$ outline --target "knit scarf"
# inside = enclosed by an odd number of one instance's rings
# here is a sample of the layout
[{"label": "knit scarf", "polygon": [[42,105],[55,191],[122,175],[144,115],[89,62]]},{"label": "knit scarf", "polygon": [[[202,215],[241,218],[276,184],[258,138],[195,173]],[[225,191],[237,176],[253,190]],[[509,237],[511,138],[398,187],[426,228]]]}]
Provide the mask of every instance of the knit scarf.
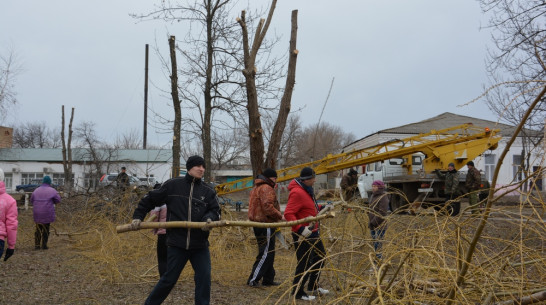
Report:
[{"label": "knit scarf", "polygon": [[317,210],[318,211],[319,211],[319,207],[317,203],[314,195],[314,191],[313,187],[309,186],[308,186],[302,182],[300,178],[295,178],[296,182],[310,195],[314,203]]}]

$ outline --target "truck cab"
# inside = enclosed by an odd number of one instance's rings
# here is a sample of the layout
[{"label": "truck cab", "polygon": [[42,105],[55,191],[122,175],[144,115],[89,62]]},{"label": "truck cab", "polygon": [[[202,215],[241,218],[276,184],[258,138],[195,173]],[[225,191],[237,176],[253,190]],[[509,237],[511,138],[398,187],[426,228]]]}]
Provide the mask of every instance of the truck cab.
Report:
[{"label": "truck cab", "polygon": [[388,185],[389,180],[391,180],[397,177],[405,176],[414,174],[416,175],[423,171],[423,162],[425,155],[421,153],[415,153],[408,157],[393,158],[368,164],[367,163],[365,172],[358,179],[358,188],[362,199],[363,198],[367,198],[371,195],[372,189],[371,184],[376,180],[380,180],[384,182]]}]

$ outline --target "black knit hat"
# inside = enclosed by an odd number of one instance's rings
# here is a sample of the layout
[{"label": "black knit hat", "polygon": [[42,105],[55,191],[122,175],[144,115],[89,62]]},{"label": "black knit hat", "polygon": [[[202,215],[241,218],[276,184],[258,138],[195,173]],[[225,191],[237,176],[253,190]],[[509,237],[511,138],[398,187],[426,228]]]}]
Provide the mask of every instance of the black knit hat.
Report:
[{"label": "black knit hat", "polygon": [[473,161],[469,161],[468,160],[467,165],[473,166],[474,168],[474,162]]},{"label": "black knit hat", "polygon": [[300,180],[306,180],[311,179],[315,177],[315,173],[313,169],[309,167],[306,167],[302,169],[300,173]]},{"label": "black knit hat", "polygon": [[192,167],[201,165],[206,168],[204,159],[202,157],[195,155],[190,157],[189,157],[186,162],[186,170],[189,171]]},{"label": "black knit hat", "polygon": [[358,172],[356,170],[352,169],[351,168],[348,174],[351,176],[354,175],[358,175]]},{"label": "black knit hat", "polygon": [[268,168],[266,168],[262,173],[262,175],[268,178],[278,178],[277,173],[274,169]]}]

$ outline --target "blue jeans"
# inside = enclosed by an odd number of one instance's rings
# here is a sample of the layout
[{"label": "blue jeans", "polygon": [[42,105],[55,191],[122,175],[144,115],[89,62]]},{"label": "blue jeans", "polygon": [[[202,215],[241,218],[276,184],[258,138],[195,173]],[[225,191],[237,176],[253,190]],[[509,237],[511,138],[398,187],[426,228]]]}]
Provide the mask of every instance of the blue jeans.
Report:
[{"label": "blue jeans", "polygon": [[383,238],[386,230],[384,229],[374,229],[376,230],[371,230],[371,236],[374,241],[373,242],[374,250],[378,259],[381,259],[382,257],[381,253],[379,253],[382,247],[382,243],[381,241]]},{"label": "blue jeans", "polygon": [[165,300],[176,283],[185,265],[189,260],[194,270],[195,294],[195,305],[210,305],[211,275],[211,268],[210,253],[208,248],[186,250],[181,248],[173,247],[168,247],[168,254],[167,271],[160,279],[146,300],[145,304],[153,305],[154,304],[160,304]]}]

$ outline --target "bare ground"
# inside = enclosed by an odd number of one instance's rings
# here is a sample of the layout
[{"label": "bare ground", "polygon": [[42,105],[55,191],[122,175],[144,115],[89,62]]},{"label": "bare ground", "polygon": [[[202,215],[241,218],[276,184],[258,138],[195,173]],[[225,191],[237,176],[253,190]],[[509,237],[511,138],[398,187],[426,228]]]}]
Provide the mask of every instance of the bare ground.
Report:
[{"label": "bare ground", "polygon": [[[53,224],[48,250],[34,250],[34,226],[31,209],[25,210],[20,206],[18,240],[14,256],[6,262],[0,260],[0,304],[142,304],[158,279],[155,262],[155,237],[148,232],[114,233],[115,225],[130,221],[131,206],[121,211],[106,208],[88,199],[74,198],[65,200],[58,210],[58,220]],[[300,304],[289,297],[290,286],[295,266],[295,256],[293,250],[278,249],[276,260],[277,279],[283,283],[280,287],[252,288],[245,285],[256,252],[251,230],[238,228],[214,229],[211,239],[211,250],[213,275],[211,304]],[[322,284],[333,293],[318,300],[317,304],[346,303],[352,290],[347,288],[349,282],[363,282],[372,286],[378,278],[367,270],[372,266],[365,262],[370,250],[367,238],[365,213],[339,213],[327,232],[323,233],[329,254],[352,253],[357,250],[363,253],[338,255],[331,259],[324,270]],[[509,242],[497,244],[497,238],[506,241],[517,240],[519,224],[505,220],[507,213],[521,214],[522,209],[516,206],[497,211],[487,232],[487,236],[477,253],[479,262],[495,254],[496,249],[503,249]],[[178,283],[164,304],[193,304],[193,283],[191,266],[187,265]],[[544,236],[539,234],[524,242],[533,244],[525,246],[543,248],[540,253],[544,254]],[[410,216],[393,216],[398,218],[392,221],[391,230],[414,221]],[[346,232],[357,230],[363,233],[354,235],[342,246],[336,236],[347,236]],[[245,212],[226,211],[224,217],[245,219]],[[412,229],[424,231],[434,215],[430,216]],[[357,295],[350,298],[352,304],[364,304],[366,299]],[[544,283],[545,275],[535,275],[531,283]],[[533,214],[537,208],[524,207],[524,213]],[[289,229],[285,228],[282,233],[289,239]],[[402,240],[394,240],[391,244],[403,244]],[[437,304],[433,297],[427,304]],[[355,260],[354,256],[362,256],[363,260]],[[474,274],[479,274],[483,269],[476,269]],[[475,299],[484,299],[478,295]],[[386,252],[390,251],[387,245]]]}]

